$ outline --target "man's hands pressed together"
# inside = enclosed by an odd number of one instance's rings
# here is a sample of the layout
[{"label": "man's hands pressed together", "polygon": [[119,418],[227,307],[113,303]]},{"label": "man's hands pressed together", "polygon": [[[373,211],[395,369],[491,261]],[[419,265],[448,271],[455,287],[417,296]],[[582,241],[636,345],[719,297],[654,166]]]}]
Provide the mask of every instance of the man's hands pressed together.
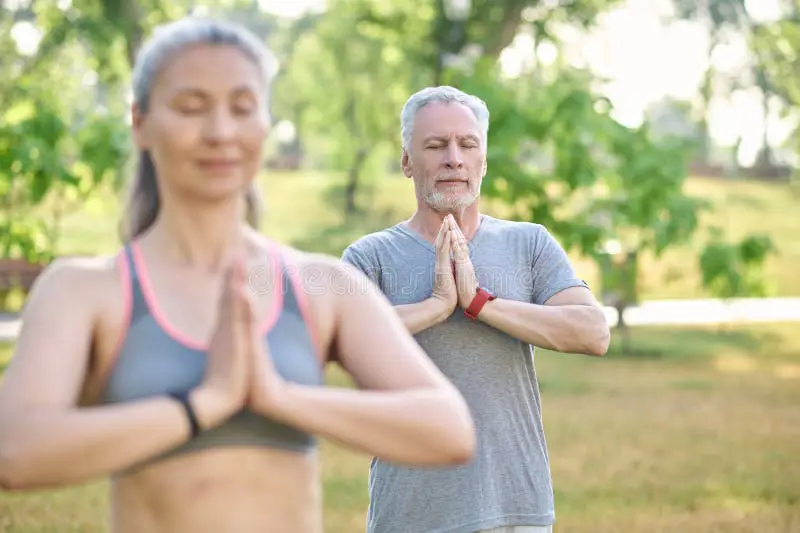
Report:
[{"label": "man's hands pressed together", "polygon": [[[532,303],[498,299],[488,302],[478,315],[477,319],[526,343],[562,352],[602,356],[607,349],[610,335],[607,322],[600,306],[586,287],[568,287],[552,296],[542,306]],[[468,242],[452,215],[446,215],[442,227],[450,236],[453,269],[458,303],[462,309],[468,309],[477,292],[478,284],[474,268],[469,256]]]},{"label": "man's hands pressed together", "polygon": [[432,297],[444,304],[446,318],[450,316],[457,307],[467,309],[475,297],[478,284],[474,268],[469,257],[468,241],[452,215],[448,214],[444,218],[435,242],[436,255],[435,264],[434,285]]},{"label": "man's hands pressed together", "polygon": [[453,242],[457,238],[449,221],[452,215],[447,215],[444,220],[435,240],[436,257],[435,262],[434,283],[432,297],[441,302],[445,318],[450,316],[459,302],[454,275],[452,256]]},{"label": "man's hands pressed together", "polygon": [[475,297],[478,284],[475,272],[469,256],[468,242],[452,215],[447,215],[444,221],[444,225],[448,225],[452,235],[451,242],[451,250],[453,258],[454,271],[458,305],[464,309],[468,308]]},{"label": "man's hands pressed together", "polygon": [[469,256],[468,242],[452,215],[448,214],[444,219],[435,243],[436,251],[435,273],[433,295],[447,305],[448,315],[452,313],[457,306],[466,309],[475,297],[477,286],[477,280],[474,269]]}]

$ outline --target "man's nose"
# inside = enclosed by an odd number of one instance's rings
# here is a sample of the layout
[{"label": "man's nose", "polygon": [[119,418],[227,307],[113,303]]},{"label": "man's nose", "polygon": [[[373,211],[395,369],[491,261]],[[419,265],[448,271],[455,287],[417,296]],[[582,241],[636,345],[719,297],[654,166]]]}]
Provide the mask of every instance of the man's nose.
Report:
[{"label": "man's nose", "polygon": [[447,154],[447,158],[445,164],[448,168],[455,169],[459,169],[463,167],[463,162],[461,154],[461,151],[456,142],[450,142],[448,145]]}]

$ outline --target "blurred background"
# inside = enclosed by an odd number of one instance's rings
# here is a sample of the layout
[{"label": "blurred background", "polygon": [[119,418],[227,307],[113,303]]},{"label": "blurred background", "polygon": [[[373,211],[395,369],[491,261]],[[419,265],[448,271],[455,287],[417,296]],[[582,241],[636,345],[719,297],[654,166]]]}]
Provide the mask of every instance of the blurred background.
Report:
[{"label": "blurred background", "polygon": [[[189,14],[217,16],[244,23],[271,46],[278,71],[270,101],[274,122],[260,181],[269,209],[263,230],[276,239],[306,250],[337,255],[355,238],[403,220],[414,211],[413,187],[400,173],[399,112],[408,95],[427,85],[450,84],[484,98],[491,112],[483,210],[495,216],[542,223],[554,233],[605,306],[614,330],[610,354],[599,360],[538,350],[536,358],[556,494],[558,532],[800,533],[800,229],[800,0],[163,0],[1,0],[0,19],[0,373],[11,358],[22,305],[34,279],[57,256],[116,252],[121,193],[130,171],[129,86],[132,58],[154,25]],[[0,533],[106,531],[105,481],[62,490],[0,495]],[[325,442],[323,448],[326,532],[364,532],[369,458]],[[329,382],[348,387],[348,377],[332,367]]]}]

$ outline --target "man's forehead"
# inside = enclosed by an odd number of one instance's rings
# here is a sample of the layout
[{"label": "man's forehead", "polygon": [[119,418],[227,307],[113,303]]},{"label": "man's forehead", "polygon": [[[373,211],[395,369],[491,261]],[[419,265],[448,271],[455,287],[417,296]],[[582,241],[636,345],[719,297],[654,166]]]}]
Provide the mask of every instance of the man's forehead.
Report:
[{"label": "man's forehead", "polygon": [[480,129],[477,119],[469,108],[462,104],[454,102],[450,103],[443,103],[437,102],[426,106],[419,110],[415,119],[415,136],[421,138],[457,136],[478,136]]},{"label": "man's forehead", "polygon": [[448,130],[446,131],[442,130],[440,131],[430,132],[423,137],[421,141],[425,142],[433,140],[447,140],[454,136],[459,139],[469,139],[480,140],[480,136],[476,130],[462,131]]}]

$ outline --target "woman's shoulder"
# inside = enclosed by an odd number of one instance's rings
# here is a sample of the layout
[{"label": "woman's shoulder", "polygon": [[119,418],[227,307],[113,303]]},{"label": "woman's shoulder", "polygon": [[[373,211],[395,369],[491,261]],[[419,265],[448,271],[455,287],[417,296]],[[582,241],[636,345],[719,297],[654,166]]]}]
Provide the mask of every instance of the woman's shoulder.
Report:
[{"label": "woman's shoulder", "polygon": [[51,291],[77,293],[95,293],[118,282],[119,268],[118,254],[113,255],[87,256],[62,256],[55,259],[45,268],[37,279],[33,287],[33,291]]},{"label": "woman's shoulder", "polygon": [[97,317],[106,312],[108,302],[118,301],[121,282],[118,255],[103,255],[101,256],[74,256],[58,257],[47,266],[35,281],[26,299],[24,313],[27,317],[30,313],[41,314],[37,309],[49,309],[48,316],[60,309],[75,314],[77,309],[82,310],[81,315]]}]

